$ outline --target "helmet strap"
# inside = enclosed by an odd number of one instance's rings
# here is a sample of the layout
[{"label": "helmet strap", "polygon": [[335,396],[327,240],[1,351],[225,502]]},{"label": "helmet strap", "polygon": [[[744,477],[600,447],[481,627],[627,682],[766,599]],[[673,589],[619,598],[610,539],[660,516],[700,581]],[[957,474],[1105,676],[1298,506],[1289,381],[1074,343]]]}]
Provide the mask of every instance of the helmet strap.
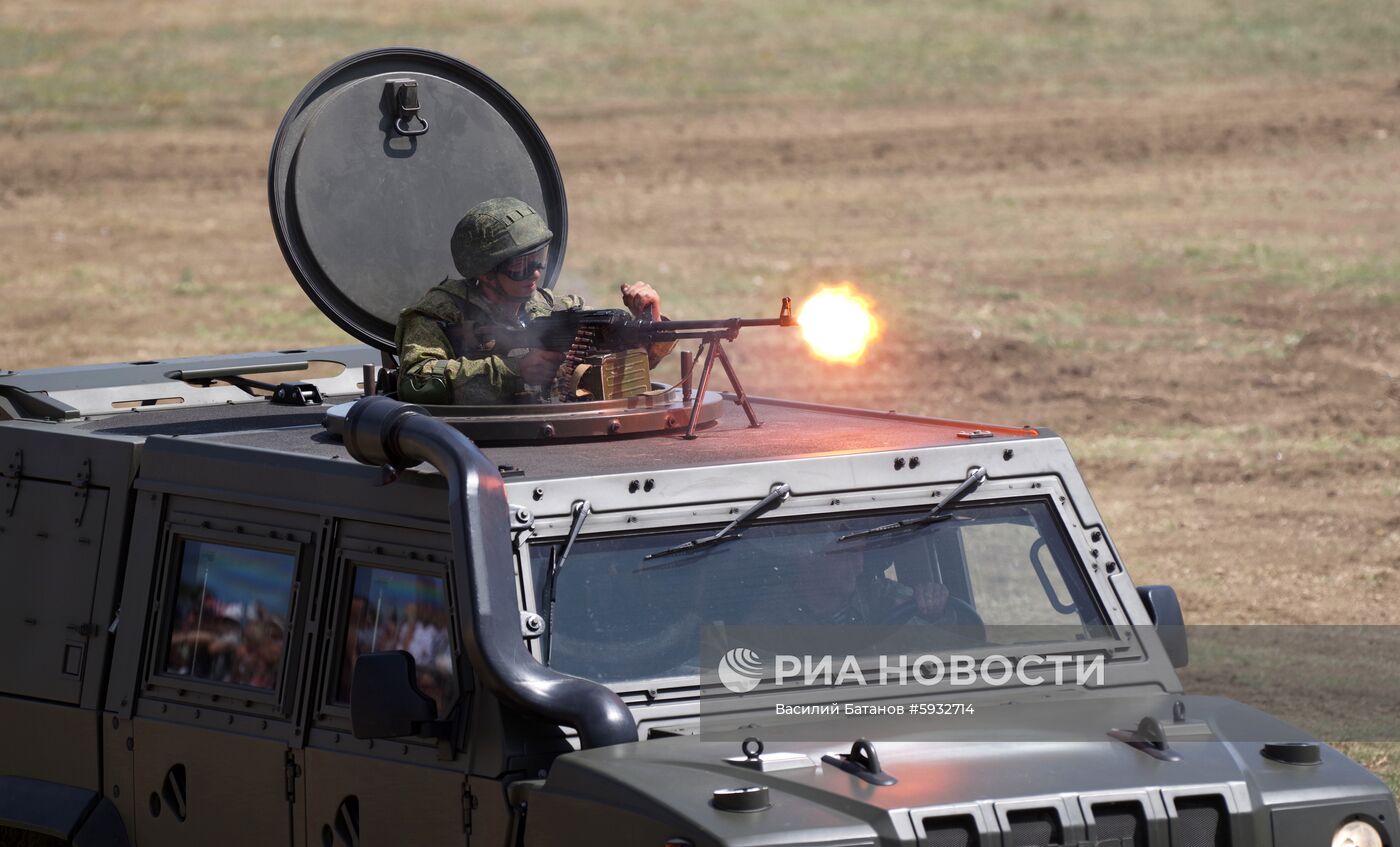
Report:
[{"label": "helmet strap", "polygon": [[518,309],[530,300],[530,296],[521,297],[513,295],[506,291],[504,287],[494,276],[489,280],[478,277],[473,280],[491,302],[502,305],[513,305]]}]

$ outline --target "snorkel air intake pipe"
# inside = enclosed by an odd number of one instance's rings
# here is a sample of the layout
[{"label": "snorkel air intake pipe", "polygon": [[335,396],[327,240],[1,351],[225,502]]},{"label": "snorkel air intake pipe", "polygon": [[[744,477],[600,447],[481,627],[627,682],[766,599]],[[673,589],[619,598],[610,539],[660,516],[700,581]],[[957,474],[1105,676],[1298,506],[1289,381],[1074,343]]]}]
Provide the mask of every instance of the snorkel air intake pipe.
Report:
[{"label": "snorkel air intake pipe", "polygon": [[525,711],[576,729],[585,748],[637,741],[636,720],[618,695],[603,685],[543,667],[529,652],[522,636],[510,537],[510,508],[499,471],[466,436],[430,416],[424,409],[375,395],[356,401],[346,416],[341,434],[348,453],[360,463],[402,469],[427,461],[447,479],[454,559],[453,570],[459,598],[469,606],[458,610],[464,644],[474,671],[497,697]]}]

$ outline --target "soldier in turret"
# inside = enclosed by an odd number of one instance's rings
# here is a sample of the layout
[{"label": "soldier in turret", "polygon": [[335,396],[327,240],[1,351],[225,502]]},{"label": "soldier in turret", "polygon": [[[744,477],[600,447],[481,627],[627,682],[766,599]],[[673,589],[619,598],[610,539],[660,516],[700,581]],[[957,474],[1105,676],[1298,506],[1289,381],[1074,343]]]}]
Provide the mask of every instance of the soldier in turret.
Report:
[{"label": "soldier in turret", "polygon": [[[399,398],[408,402],[464,405],[513,403],[553,381],[563,359],[562,353],[540,349],[496,349],[496,342],[478,329],[488,326],[513,328],[557,310],[582,308],[582,299],[573,294],[556,295],[538,286],[548,262],[548,244],[553,235],[537,212],[525,202],[514,198],[494,198],[471,208],[457,225],[450,243],[454,262],[463,279],[447,279],[427,292],[419,302],[402,312],[397,322],[396,343],[399,354]],[[621,286],[623,305],[635,316],[662,320],[659,293],[645,281]],[[649,351],[653,367],[674,345],[654,345]]]}]

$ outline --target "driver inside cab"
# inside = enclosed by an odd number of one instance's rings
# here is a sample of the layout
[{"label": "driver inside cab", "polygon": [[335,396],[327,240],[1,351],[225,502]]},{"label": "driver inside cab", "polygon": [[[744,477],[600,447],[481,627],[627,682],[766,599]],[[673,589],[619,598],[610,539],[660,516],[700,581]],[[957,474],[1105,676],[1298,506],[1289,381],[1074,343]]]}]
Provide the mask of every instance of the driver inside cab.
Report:
[{"label": "driver inside cab", "polygon": [[813,624],[883,625],[942,622],[949,605],[949,591],[942,583],[930,579],[909,585],[888,578],[884,573],[889,562],[874,561],[881,557],[877,549],[867,549],[867,545],[850,545],[834,542],[826,546],[801,550],[798,559],[788,564],[795,571],[790,594],[779,602],[776,609],[764,610],[764,622],[782,625]]}]

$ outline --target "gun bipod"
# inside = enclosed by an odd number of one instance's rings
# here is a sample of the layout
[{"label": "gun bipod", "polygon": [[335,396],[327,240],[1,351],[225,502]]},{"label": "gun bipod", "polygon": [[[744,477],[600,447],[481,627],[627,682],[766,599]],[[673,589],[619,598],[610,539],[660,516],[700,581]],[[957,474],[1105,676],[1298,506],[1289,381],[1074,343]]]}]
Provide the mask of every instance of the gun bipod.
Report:
[{"label": "gun bipod", "polygon": [[[699,414],[716,359],[722,365],[735,393],[735,403],[744,410],[751,428],[762,427],[762,422],[756,416],[741,382],[721,343],[730,334],[722,329],[703,334],[696,355],[697,359],[703,350],[705,357],[685,433],[683,437],[688,440],[696,438],[695,430],[698,423]],[[689,386],[691,374],[687,371],[681,378],[681,385]]]}]

